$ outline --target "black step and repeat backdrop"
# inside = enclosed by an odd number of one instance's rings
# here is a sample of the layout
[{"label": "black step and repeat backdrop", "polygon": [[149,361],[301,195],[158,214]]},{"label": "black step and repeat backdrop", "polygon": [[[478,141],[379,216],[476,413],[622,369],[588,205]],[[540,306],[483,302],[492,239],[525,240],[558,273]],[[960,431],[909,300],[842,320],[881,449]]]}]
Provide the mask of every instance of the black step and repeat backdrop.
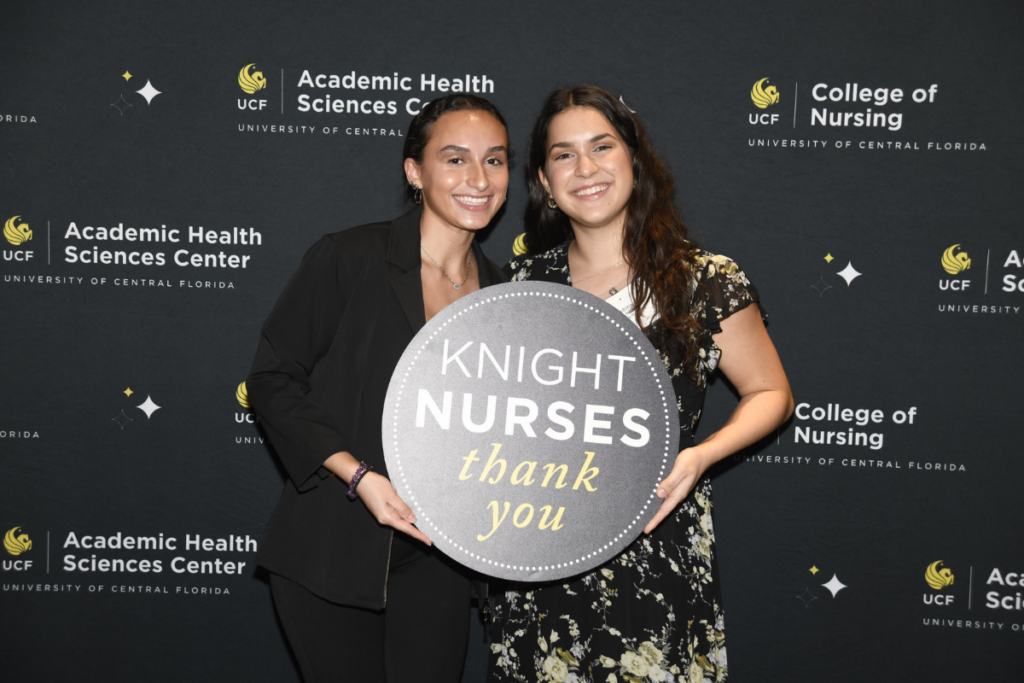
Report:
[{"label": "black step and repeat backdrop", "polygon": [[[736,259],[758,286],[798,404],[795,417],[776,434],[716,469],[717,523],[732,680],[763,681],[1020,681],[1024,635],[1020,424],[1024,314],[1024,240],[1022,236],[1022,11],[1019,3],[729,2],[471,3],[467,2],[273,3],[5,2],[0,10],[0,270],[0,531],[3,535],[0,646],[4,680],[297,681],[253,554],[283,479],[242,388],[260,326],[305,249],[320,235],[399,214],[403,131],[423,103],[448,91],[483,93],[506,113],[519,152],[544,95],[556,86],[592,81],[617,94],[642,117],[678,179],[684,215],[705,247]],[[497,262],[510,258],[520,226],[525,189],[517,168],[509,207],[483,246]],[[720,381],[710,391],[701,430],[706,435],[726,418],[736,398]],[[477,629],[466,680],[478,680],[485,645]]]}]

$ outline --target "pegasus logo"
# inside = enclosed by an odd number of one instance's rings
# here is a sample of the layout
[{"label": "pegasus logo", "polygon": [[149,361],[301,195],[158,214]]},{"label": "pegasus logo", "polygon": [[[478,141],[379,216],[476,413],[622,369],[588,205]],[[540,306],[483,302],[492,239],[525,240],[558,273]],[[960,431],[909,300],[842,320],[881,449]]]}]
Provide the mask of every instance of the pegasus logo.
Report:
[{"label": "pegasus logo", "polygon": [[966,252],[961,250],[958,254],[954,252],[960,244],[954,244],[944,251],[941,261],[942,266],[947,273],[954,275],[970,268],[971,264],[971,260]]},{"label": "pegasus logo", "polygon": [[27,534],[18,534],[17,532],[21,530],[21,527],[14,527],[7,532],[4,538],[4,546],[6,550],[10,555],[17,556],[32,549],[32,542]]},{"label": "pegasus logo", "polygon": [[248,396],[245,382],[241,382],[237,387],[235,396],[239,404],[244,408],[250,408],[251,406]]},{"label": "pegasus logo", "polygon": [[925,579],[929,586],[936,590],[940,590],[947,586],[953,585],[954,581],[954,576],[949,568],[937,569],[944,562],[936,561],[928,566],[925,573]]},{"label": "pegasus logo", "polygon": [[770,79],[766,78],[762,78],[754,84],[750,94],[752,100],[755,106],[762,110],[778,103],[780,96],[775,86],[770,85],[765,89],[764,84]]},{"label": "pegasus logo", "polygon": [[15,216],[6,221],[4,228],[4,235],[8,242],[14,246],[18,246],[32,239],[33,234],[28,224],[23,222],[19,225],[14,225],[20,216]]},{"label": "pegasus logo", "polygon": [[529,250],[526,246],[525,241],[526,233],[521,233],[515,240],[513,244],[513,252],[515,256],[522,256],[528,254]]},{"label": "pegasus logo", "polygon": [[250,73],[250,69],[254,67],[254,62],[242,68],[239,73],[238,80],[239,85],[244,92],[248,94],[253,94],[260,90],[266,88],[267,82],[261,71],[254,71]]}]

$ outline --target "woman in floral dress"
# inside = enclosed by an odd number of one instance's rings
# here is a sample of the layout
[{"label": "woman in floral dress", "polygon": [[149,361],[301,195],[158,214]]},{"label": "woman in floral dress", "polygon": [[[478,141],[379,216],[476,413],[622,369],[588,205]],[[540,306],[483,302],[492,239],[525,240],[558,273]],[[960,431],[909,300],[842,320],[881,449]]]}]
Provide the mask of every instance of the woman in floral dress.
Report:
[{"label": "woman in floral dress", "polygon": [[[626,313],[653,340],[672,378],[680,416],[680,452],[671,473],[657,488],[662,504],[640,537],[621,554],[591,573],[561,582],[545,584],[511,584],[498,593],[492,622],[491,677],[499,681],[573,683],[703,682],[727,680],[726,640],[715,545],[709,466],[770,433],[792,413],[792,397],[782,365],[762,322],[758,292],[735,262],[701,250],[690,242],[673,200],[674,182],[668,169],[658,160],[639,120],[611,94],[591,85],[551,93],[532,132],[526,170],[529,189],[526,241],[529,254],[508,263],[513,281],[538,280],[568,284],[599,296]],[[718,369],[728,378],[742,398],[727,423],[697,446],[692,433],[700,414],[708,375]]]}]

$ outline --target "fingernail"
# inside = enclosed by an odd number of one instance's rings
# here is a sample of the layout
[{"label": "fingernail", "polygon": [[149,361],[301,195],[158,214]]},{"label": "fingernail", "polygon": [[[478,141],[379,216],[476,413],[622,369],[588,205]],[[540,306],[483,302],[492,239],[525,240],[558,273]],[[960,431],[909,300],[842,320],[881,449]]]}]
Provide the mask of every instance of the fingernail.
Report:
[{"label": "fingernail", "polygon": [[666,495],[664,489],[659,489],[657,493],[658,497],[662,497],[662,498]]}]

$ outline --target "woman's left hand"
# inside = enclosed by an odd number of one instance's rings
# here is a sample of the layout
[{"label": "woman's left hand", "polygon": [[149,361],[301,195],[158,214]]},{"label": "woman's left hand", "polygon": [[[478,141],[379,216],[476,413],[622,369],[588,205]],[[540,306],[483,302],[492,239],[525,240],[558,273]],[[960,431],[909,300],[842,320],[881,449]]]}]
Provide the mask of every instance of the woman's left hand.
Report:
[{"label": "woman's left hand", "polygon": [[644,533],[649,534],[670,514],[688,494],[695,484],[703,475],[709,464],[702,456],[700,451],[695,446],[683,450],[678,455],[670,475],[658,485],[657,496],[664,499],[656,514],[644,529]]}]

